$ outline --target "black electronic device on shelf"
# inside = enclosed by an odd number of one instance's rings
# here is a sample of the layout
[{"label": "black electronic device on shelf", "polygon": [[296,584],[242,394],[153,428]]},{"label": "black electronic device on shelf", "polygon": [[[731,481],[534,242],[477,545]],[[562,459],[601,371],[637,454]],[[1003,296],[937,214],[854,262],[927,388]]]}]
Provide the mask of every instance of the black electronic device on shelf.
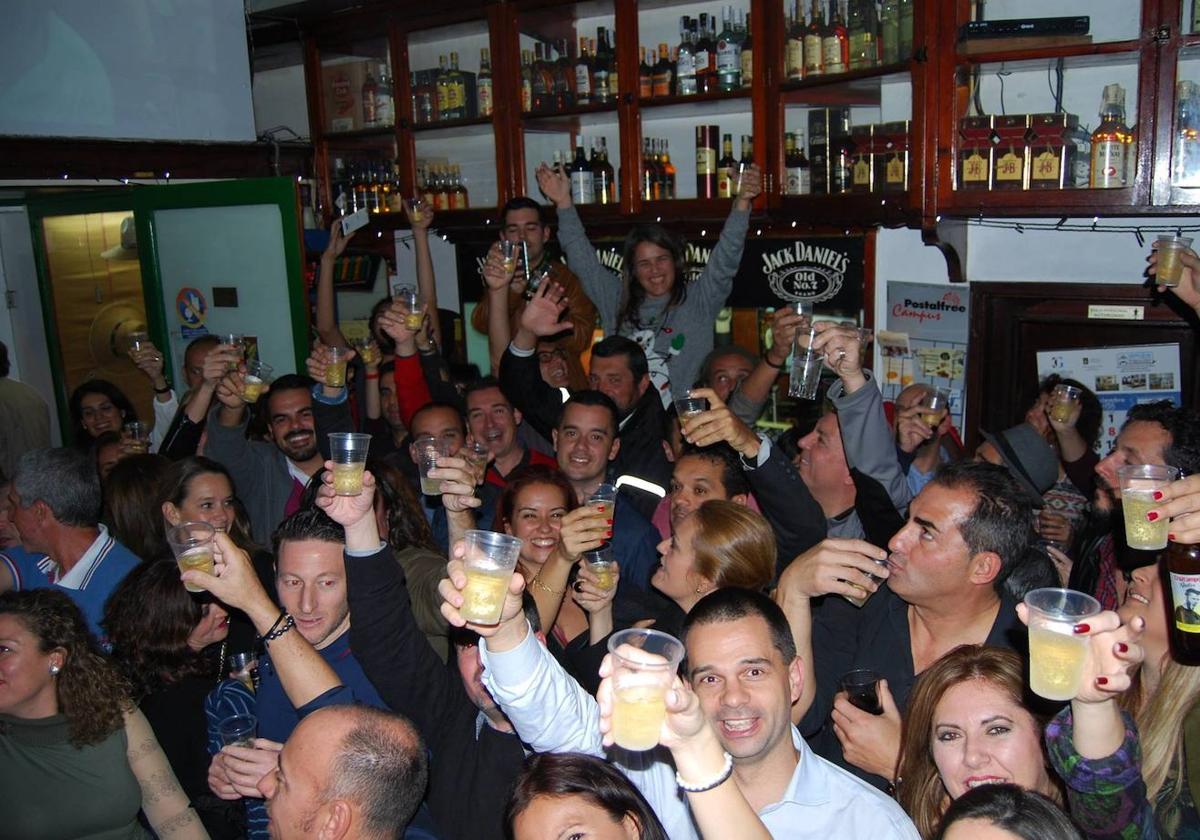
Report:
[{"label": "black electronic device on shelf", "polygon": [[1043,37],[1048,38],[1067,36],[1087,36],[1090,31],[1090,16],[1065,16],[1058,17],[973,21],[965,24],[959,30],[959,41],[991,39]]}]

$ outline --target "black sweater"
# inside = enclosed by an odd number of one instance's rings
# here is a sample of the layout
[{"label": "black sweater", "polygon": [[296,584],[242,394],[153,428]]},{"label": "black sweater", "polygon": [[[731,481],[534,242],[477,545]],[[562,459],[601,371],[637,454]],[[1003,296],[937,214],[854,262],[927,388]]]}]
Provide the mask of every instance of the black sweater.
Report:
[{"label": "black sweater", "polygon": [[526,758],[518,736],[499,732],[486,725],[476,732],[479,711],[468,696],[456,671],[439,659],[414,621],[403,571],[388,547],[367,558],[347,558],[347,586],[352,621],[350,643],[361,666],[388,707],[412,720],[431,753],[428,804],[444,839],[504,838],[503,814],[511,788]]}]

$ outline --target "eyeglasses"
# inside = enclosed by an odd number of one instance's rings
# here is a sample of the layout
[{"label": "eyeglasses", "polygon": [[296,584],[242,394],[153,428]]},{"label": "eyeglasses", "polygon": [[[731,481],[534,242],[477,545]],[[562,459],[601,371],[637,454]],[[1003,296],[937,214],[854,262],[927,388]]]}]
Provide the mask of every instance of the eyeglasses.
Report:
[{"label": "eyeglasses", "polygon": [[540,364],[548,363],[556,359],[566,360],[566,353],[561,348],[549,351],[540,351],[537,353],[537,357]]}]

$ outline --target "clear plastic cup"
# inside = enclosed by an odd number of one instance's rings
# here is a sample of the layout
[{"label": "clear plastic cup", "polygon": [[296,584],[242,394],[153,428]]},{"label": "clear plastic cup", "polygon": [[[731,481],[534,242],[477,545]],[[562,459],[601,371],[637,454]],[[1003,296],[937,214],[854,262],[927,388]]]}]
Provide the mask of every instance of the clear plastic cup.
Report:
[{"label": "clear plastic cup", "polygon": [[[167,534],[167,541],[178,563],[181,573],[191,570],[198,570],[210,574],[214,574],[213,545],[215,530],[213,526],[204,522],[189,521],[180,524],[170,529]],[[195,593],[205,591],[201,588],[185,583],[187,591]]]},{"label": "clear plastic cup", "polygon": [[597,587],[606,591],[613,589],[616,584],[616,575],[618,566],[614,552],[610,546],[603,546],[597,550],[582,552],[581,561],[598,579]]},{"label": "clear plastic cup", "polygon": [[236,356],[236,360],[231,360],[227,366],[230,371],[237,369],[238,365],[245,357],[245,345],[244,336],[240,334],[229,333],[218,335],[218,349],[232,349]]},{"label": "clear plastic cup", "polygon": [[666,714],[666,697],[684,654],[684,646],[679,640],[665,633],[650,629],[632,628],[613,633],[607,645],[612,656],[612,685],[613,691],[612,736],[617,745],[629,750],[644,751],[657,746]]},{"label": "clear plastic cup", "polygon": [[273,367],[255,359],[246,362],[246,372],[244,376],[241,397],[246,404],[254,404],[266,390],[272,380]]},{"label": "clear plastic cup", "polygon": [[429,471],[437,467],[439,457],[445,457],[449,454],[447,444],[432,435],[421,435],[413,442],[418,454],[417,462],[419,470],[421,491],[426,495],[434,496],[441,495],[441,479],[429,477]]},{"label": "clear plastic cup", "polygon": [[253,748],[257,729],[257,718],[250,714],[243,714],[229,717],[222,720],[218,723],[218,730],[223,745]]},{"label": "clear plastic cup", "polygon": [[326,386],[333,388],[345,387],[348,358],[348,351],[344,348],[332,346],[328,348],[328,357],[324,377],[324,382]]},{"label": "clear plastic cup", "polygon": [[123,434],[138,448],[145,453],[149,448],[149,428],[143,423],[139,421],[132,421],[123,425]]},{"label": "clear plastic cup", "polygon": [[1128,547],[1139,550],[1161,550],[1167,547],[1170,521],[1169,517],[1159,517],[1154,523],[1148,520],[1146,514],[1160,504],[1154,498],[1154,493],[1180,477],[1179,469],[1164,465],[1128,465],[1117,468],[1125,527],[1125,539]]},{"label": "clear plastic cup", "polygon": [[842,677],[840,683],[841,690],[847,694],[848,701],[857,708],[870,714],[878,716],[883,714],[883,709],[879,695],[878,686],[881,678],[879,674],[869,669],[857,669],[849,672]]},{"label": "clear plastic cup", "polygon": [[254,651],[231,653],[227,658],[227,672],[240,682],[253,693],[257,687],[257,678],[258,656]]},{"label": "clear plastic cup", "polygon": [[500,242],[500,253],[505,271],[511,278],[515,272],[518,260],[519,246],[519,242],[503,238]]},{"label": "clear plastic cup", "polygon": [[414,331],[420,330],[423,321],[425,304],[423,296],[417,289],[410,287],[400,287],[395,293],[394,300],[398,302],[405,315],[405,328]]},{"label": "clear plastic cup", "polygon": [[355,350],[364,365],[378,365],[382,359],[382,353],[379,347],[370,336],[355,338],[352,343]]},{"label": "clear plastic cup", "polygon": [[1074,633],[1074,625],[1102,611],[1099,602],[1089,595],[1069,589],[1053,588],[1041,588],[1030,592],[1023,598],[1028,611],[1030,689],[1041,697],[1056,701],[1070,701],[1079,691],[1089,642],[1086,636],[1079,636]]},{"label": "clear plastic cup", "polygon": [[406,200],[411,224],[419,224],[425,219],[427,211],[426,205],[422,198],[418,196],[414,196]]},{"label": "clear plastic cup", "polygon": [[336,496],[357,496],[363,492],[363,479],[371,435],[363,433],[329,433],[331,459],[333,466],[333,484]]},{"label": "clear plastic cup", "polygon": [[1064,423],[1068,422],[1072,413],[1082,397],[1082,391],[1079,387],[1059,383],[1052,391],[1049,418],[1055,422]]},{"label": "clear plastic cup", "polygon": [[706,399],[698,397],[692,397],[689,392],[688,396],[680,398],[674,400],[674,405],[678,417],[681,422],[703,413],[709,407]]},{"label": "clear plastic cup", "polygon": [[1156,268],[1156,284],[1168,287],[1177,287],[1181,280],[1182,271],[1184,266],[1179,256],[1191,246],[1193,239],[1186,237],[1171,235],[1162,235],[1157,238],[1156,249],[1158,256]]},{"label": "clear plastic cup", "polygon": [[922,421],[932,429],[936,429],[949,412],[950,394],[946,389],[937,389],[928,393],[920,404],[922,408],[921,415]]},{"label": "clear plastic cup", "polygon": [[485,442],[473,440],[464,444],[460,449],[458,455],[466,461],[475,475],[476,484],[481,484],[486,474],[489,455],[489,448]]},{"label": "clear plastic cup", "polygon": [[485,625],[493,625],[499,623],[510,581],[524,541],[511,536],[490,531],[470,530],[465,533],[465,553],[464,562],[467,584],[462,593],[464,604],[459,610],[461,616],[469,622]]},{"label": "clear plastic cup", "polygon": [[817,399],[823,360],[822,354],[812,351],[812,343],[817,334],[810,322],[806,328],[798,329],[794,343],[788,395],[799,399],[810,400]]},{"label": "clear plastic cup", "polygon": [[604,483],[599,485],[589,496],[587,500],[587,505],[598,510],[602,507],[605,509],[601,512],[607,513],[610,519],[613,513],[618,495],[618,488],[613,484]]}]

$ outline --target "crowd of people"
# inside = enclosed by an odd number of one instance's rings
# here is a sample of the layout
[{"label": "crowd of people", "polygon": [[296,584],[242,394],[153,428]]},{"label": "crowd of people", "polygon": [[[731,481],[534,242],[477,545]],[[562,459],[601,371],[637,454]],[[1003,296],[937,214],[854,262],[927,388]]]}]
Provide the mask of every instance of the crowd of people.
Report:
[{"label": "crowd of people", "polygon": [[[484,293],[473,324],[488,336],[491,376],[449,368],[443,356],[428,232],[432,214],[413,221],[419,311],[411,298],[382,299],[371,314],[368,337],[349,341],[336,320],[332,273],[349,240],[335,223],[317,280],[316,334],[304,373],[279,376],[257,402],[246,397],[246,349],[205,335],[187,345],[177,392],[153,344],[130,353],[155,390],[149,439],[127,430],[138,412],[114,384],[92,379],[70,395],[71,445],[54,449],[14,434],[0,481],[0,778],[4,837],[547,838],[1200,838],[1200,668],[1174,660],[1159,555],[1126,545],[1117,468],[1167,464],[1182,470],[1147,517],[1171,519],[1171,540],[1200,543],[1200,415],[1164,401],[1131,408],[1110,453],[1099,453],[1100,401],[1080,381],[1042,381],[1020,426],[982,431],[983,445],[969,453],[949,415],[928,423],[928,385],[913,384],[886,401],[869,366],[864,330],[780,307],[767,349],[713,345],[713,323],[732,288],[761,174],[750,167],[709,261],[689,276],[681,237],[658,225],[636,225],[626,237],[619,279],[598,263],[562,172],[542,165],[537,183],[557,212],[559,260],[541,203],[513,199],[482,269]],[[1030,692],[1025,594],[1051,586],[1092,594],[1103,609],[1072,628],[1087,649],[1076,696],[1054,703]],[[618,633],[649,628],[677,640],[684,656],[669,681],[657,747],[634,751],[616,743]],[[755,424],[803,328],[827,367],[821,413],[806,425],[769,435]],[[520,540],[497,623],[467,620],[467,544],[481,530]],[[335,486],[331,433],[371,435],[361,493]],[[178,533],[211,525],[212,565],[180,571]],[[1200,312],[1200,261],[1189,252],[1178,298]],[[1052,401],[1059,384],[1082,391],[1065,415]],[[504,240],[523,244],[521,261],[505,260]],[[674,401],[687,396],[705,407],[681,414]],[[348,355],[350,376],[332,375]]]}]

